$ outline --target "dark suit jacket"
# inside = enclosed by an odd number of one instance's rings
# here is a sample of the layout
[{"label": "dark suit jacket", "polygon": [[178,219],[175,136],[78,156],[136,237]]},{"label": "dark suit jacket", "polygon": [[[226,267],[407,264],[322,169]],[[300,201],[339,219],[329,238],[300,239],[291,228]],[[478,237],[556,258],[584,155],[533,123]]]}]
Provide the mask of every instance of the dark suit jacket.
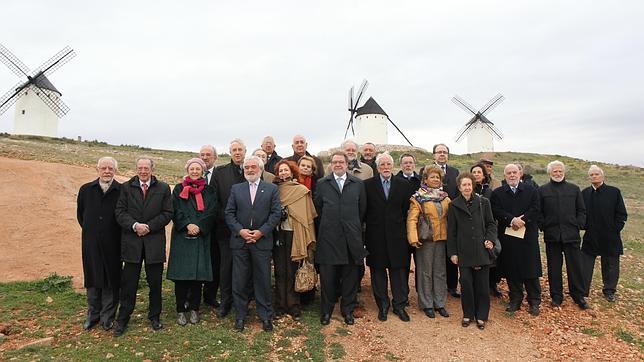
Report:
[{"label": "dark suit jacket", "polygon": [[263,235],[254,246],[261,250],[272,250],[273,246],[273,231],[279,222],[281,217],[281,207],[277,185],[261,181],[260,180],[254,202],[255,203],[251,203],[249,182],[236,184],[232,186],[225,211],[225,219],[231,233],[230,244],[230,249],[241,249],[246,245],[246,241],[239,235],[240,230],[244,229],[257,230],[261,231]]},{"label": "dark suit jacket", "polygon": [[620,190],[615,187],[603,184],[595,191],[592,186],[586,188],[581,192],[587,209],[587,215],[585,227],[586,231],[583,238],[582,250],[588,254],[592,255],[615,256],[623,254],[623,247],[620,232],[624,228],[627,217],[627,211]]},{"label": "dark suit jacket", "polygon": [[455,168],[451,166],[447,165],[446,168],[446,173],[443,179],[443,190],[447,192],[451,200],[455,200],[455,198],[461,193],[458,191],[458,187],[456,183],[456,180],[460,172]]},{"label": "dark suit jacket", "polygon": [[409,192],[410,186],[406,180],[391,176],[389,198],[385,197],[380,175],[378,174],[372,178],[364,181],[367,198],[367,204],[365,221],[366,225],[365,242],[368,253],[366,265],[378,268],[409,268],[411,250],[407,240],[406,227],[406,218],[409,207]]},{"label": "dark suit jacket", "polygon": [[544,242],[578,243],[581,241],[580,234],[580,230],[586,223],[586,210],[581,192],[578,186],[564,180],[561,182],[550,181],[539,188],[540,203],[541,209],[539,224],[540,229],[544,231]]},{"label": "dark suit jacket", "polygon": [[276,174],[275,166],[282,158],[282,157],[278,155],[276,151],[273,151],[272,155],[269,157],[267,162],[265,165],[265,170],[273,174]]},{"label": "dark suit jacket", "polygon": [[217,167],[217,171],[211,181],[211,185],[214,185],[220,207],[216,214],[215,227],[215,236],[216,240],[228,240],[230,237],[230,229],[226,227],[225,210],[231,191],[231,189],[234,184],[246,182],[240,166],[236,165],[231,161],[230,163]]}]

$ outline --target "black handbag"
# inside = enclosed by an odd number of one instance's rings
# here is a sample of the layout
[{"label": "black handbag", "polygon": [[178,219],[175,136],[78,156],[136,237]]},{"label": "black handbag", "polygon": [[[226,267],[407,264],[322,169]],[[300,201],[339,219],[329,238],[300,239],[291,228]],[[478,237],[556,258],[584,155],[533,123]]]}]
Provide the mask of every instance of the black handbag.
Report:
[{"label": "black handbag", "polygon": [[418,220],[417,227],[418,238],[421,243],[428,242],[433,242],[433,228],[430,220],[424,211],[424,206],[422,202],[420,205],[421,215]]},{"label": "black handbag", "polygon": [[[499,256],[502,250],[500,241],[496,237],[492,240],[491,240],[493,244],[493,248],[489,249],[485,248],[488,253],[488,255],[492,264],[496,264],[496,260]],[[482,205],[481,197],[479,195],[479,201],[481,213],[482,229],[485,233],[485,226],[484,211]],[[482,243],[485,244],[485,239],[483,239]]]}]

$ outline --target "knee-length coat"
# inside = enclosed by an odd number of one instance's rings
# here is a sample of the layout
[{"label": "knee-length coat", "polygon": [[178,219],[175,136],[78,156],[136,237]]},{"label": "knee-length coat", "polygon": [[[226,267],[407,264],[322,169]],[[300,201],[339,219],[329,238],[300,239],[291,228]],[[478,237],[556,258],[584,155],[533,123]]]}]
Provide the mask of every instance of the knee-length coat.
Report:
[{"label": "knee-length coat", "polygon": [[[183,280],[212,281],[213,276],[210,251],[211,245],[211,236],[218,206],[216,194],[213,187],[206,185],[201,192],[204,204],[204,210],[198,212],[194,194],[189,194],[188,200],[178,197],[183,189],[183,184],[177,184],[174,188],[172,197],[173,203],[173,224],[167,274],[167,280]],[[196,224],[201,231],[197,237],[188,237],[187,232],[187,224]]]},{"label": "knee-length coat", "polygon": [[82,258],[84,277],[84,287],[89,288],[113,288],[120,286],[121,254],[121,229],[116,220],[114,211],[120,194],[121,184],[115,180],[104,194],[99,184],[99,178],[82,186],[78,192],[77,201],[77,219],[82,229]]},{"label": "knee-length coat", "polygon": [[595,189],[591,186],[584,189],[582,193],[587,210],[587,214],[586,223],[584,228],[586,231],[583,238],[582,250],[589,255],[616,256],[623,254],[623,247],[620,232],[624,227],[627,220],[627,211],[620,190],[613,186],[602,184],[599,188]]},{"label": "knee-length coat", "polygon": [[386,199],[381,178],[379,174],[364,181],[367,198],[367,203],[365,220],[366,226],[365,241],[368,254],[366,262],[368,266],[379,268],[409,268],[411,250],[407,241],[406,228],[406,217],[409,206],[409,194],[411,186],[405,180],[395,177],[390,177],[390,186],[389,195]]},{"label": "knee-length coat", "polygon": [[[537,278],[543,275],[538,240],[538,221],[540,213],[540,208],[538,190],[528,184],[519,182],[516,193],[512,192],[510,186],[506,184],[494,190],[491,197],[491,205],[494,216],[498,223],[498,236],[502,246],[502,251],[497,261],[497,265],[501,271],[501,275],[509,279],[519,280]],[[523,215],[526,231],[523,239],[511,236],[505,234],[505,229],[510,226],[513,218]]]},{"label": "knee-length coat", "polygon": [[471,211],[467,206],[466,202],[462,195],[457,197],[450,204],[448,212],[448,225],[447,252],[449,257],[457,254],[459,267],[472,267],[489,265],[493,264],[484,245],[485,240],[496,242],[497,238],[496,224],[493,217],[489,199],[473,194]]}]

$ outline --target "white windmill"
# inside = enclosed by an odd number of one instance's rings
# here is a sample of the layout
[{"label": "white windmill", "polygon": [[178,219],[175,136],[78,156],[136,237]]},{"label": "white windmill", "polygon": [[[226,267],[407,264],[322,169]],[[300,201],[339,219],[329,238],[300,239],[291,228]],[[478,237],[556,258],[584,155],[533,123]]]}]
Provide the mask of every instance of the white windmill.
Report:
[{"label": "white windmill", "polygon": [[42,136],[57,137],[58,121],[69,111],[69,107],[60,99],[61,94],[47,77],[76,55],[71,48],[66,47],[31,73],[28,67],[6,48],[0,44],[0,60],[19,77],[27,77],[14,86],[0,98],[0,115],[16,102],[14,133],[19,134],[38,135]]},{"label": "white windmill", "polygon": [[499,140],[503,139],[503,135],[485,115],[489,112],[505,99],[503,95],[498,94],[479,110],[477,111],[468,103],[458,96],[453,96],[452,101],[467,112],[474,116],[459,130],[455,139],[458,143],[466,134],[468,139],[468,153],[490,152],[494,150],[493,138],[497,138]]}]

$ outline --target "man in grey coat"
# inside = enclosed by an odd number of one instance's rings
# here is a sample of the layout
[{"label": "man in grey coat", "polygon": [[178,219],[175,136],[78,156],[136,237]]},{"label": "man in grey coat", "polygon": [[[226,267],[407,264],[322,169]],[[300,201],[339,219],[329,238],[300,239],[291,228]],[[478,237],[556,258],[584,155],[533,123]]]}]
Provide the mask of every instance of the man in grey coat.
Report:
[{"label": "man in grey coat", "polygon": [[358,269],[366,255],[362,235],[362,223],[365,215],[367,202],[365,189],[362,181],[356,177],[347,173],[348,163],[348,157],[344,152],[338,151],[331,154],[332,174],[320,179],[317,184],[317,190],[314,201],[320,222],[317,241],[316,262],[319,266],[321,291],[321,316],[320,321],[322,325],[328,325],[336,302],[341,294],[341,310],[345,323],[349,325],[354,324],[353,310],[357,304],[358,276]]},{"label": "man in grey coat", "polygon": [[153,176],[154,168],[154,163],[151,158],[144,156],[138,158],[136,162],[136,175],[121,186],[121,193],[115,209],[116,220],[121,227],[121,258],[123,262],[121,285],[120,306],[117,319],[118,325],[113,332],[114,336],[120,336],[125,332],[131,315],[134,310],[140,274],[143,262],[145,262],[146,277],[149,288],[149,309],[148,316],[153,330],[158,330],[163,327],[160,321],[160,316],[162,308],[162,298],[161,294],[163,265],[165,261],[166,254],[165,250],[166,242],[165,226],[171,221],[173,214],[173,208],[170,190],[168,185]]}]

